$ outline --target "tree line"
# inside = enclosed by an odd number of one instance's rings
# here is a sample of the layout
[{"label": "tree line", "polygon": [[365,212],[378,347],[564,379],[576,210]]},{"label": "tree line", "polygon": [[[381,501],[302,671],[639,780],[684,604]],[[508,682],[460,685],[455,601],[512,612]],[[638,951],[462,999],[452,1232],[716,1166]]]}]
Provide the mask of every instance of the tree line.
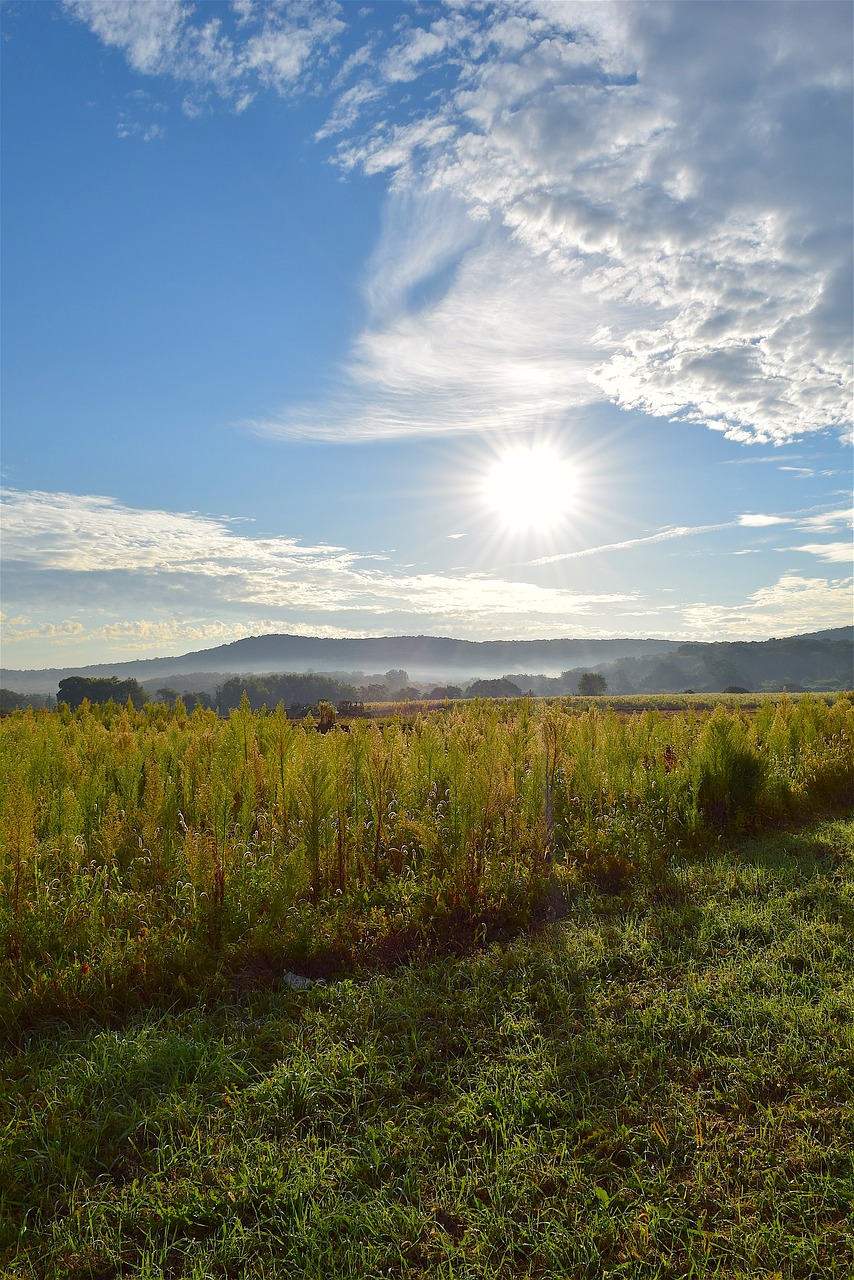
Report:
[{"label": "tree line", "polygon": [[[521,697],[526,690],[509,678],[473,680],[465,689],[453,685],[419,689],[409,683],[409,676],[403,669],[386,672],[384,682],[360,686],[322,674],[279,674],[231,677],[218,687],[215,694],[183,692],[164,686],[155,692],[158,701],[173,705],[181,698],[189,711],[199,707],[212,709],[223,715],[239,707],[245,696],[251,709],[272,708],[281,703],[288,709],[313,707],[322,701],[331,703],[397,700]],[[135,678],[121,680],[117,678],[72,676],[59,681],[57,700],[75,711],[83,702],[127,704],[128,700],[135,709],[141,709],[151,697]],[[608,684],[599,673],[584,672],[578,683],[576,691],[586,697],[605,693]]]}]

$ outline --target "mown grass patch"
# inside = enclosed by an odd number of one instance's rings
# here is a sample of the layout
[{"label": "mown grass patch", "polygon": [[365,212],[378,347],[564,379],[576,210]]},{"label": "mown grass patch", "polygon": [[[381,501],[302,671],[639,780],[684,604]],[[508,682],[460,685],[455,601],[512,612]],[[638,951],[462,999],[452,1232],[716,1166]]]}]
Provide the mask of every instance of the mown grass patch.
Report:
[{"label": "mown grass patch", "polygon": [[854,1084],[851,1067],[854,1044],[854,822],[846,820],[716,848],[674,867],[666,885],[607,895],[586,882],[575,890],[567,918],[533,937],[296,991],[280,986],[229,988],[179,1008],[164,1001],[112,1023],[39,1023],[3,1061],[0,1263],[14,1277],[382,1277],[757,1277],[849,1277],[854,1271]]}]

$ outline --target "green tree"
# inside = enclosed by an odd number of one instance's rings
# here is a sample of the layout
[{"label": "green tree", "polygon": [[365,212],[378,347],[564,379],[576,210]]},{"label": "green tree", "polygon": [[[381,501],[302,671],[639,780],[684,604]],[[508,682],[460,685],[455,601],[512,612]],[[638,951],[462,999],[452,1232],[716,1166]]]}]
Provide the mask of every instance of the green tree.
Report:
[{"label": "green tree", "polygon": [[78,676],[71,676],[59,681],[57,701],[67,703],[71,710],[75,710],[85,700],[94,703],[102,704],[112,701],[121,706],[130,699],[134,708],[139,709],[149,701],[148,696],[136,679],[132,678],[122,681],[116,677],[102,678],[90,678]]},{"label": "green tree", "polygon": [[584,672],[581,676],[578,682],[578,693],[583,696],[594,696],[604,694],[607,690],[607,681],[600,673]]},{"label": "green tree", "polygon": [[470,698],[522,697],[522,690],[516,683],[505,677],[493,679],[479,679],[472,682],[466,690],[465,697]]},{"label": "green tree", "polygon": [[386,671],[384,676],[385,684],[389,694],[395,694],[410,684],[409,676],[406,670],[402,669],[391,669]]}]

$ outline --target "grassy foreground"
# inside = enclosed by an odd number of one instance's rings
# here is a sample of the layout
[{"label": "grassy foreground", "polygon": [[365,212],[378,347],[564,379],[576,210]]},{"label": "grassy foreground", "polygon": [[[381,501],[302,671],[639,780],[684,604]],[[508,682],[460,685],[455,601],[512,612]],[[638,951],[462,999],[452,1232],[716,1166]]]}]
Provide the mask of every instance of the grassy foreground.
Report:
[{"label": "grassy foreground", "polygon": [[506,938],[546,914],[555,891],[593,886],[613,892],[665,892],[673,869],[717,842],[849,809],[854,799],[854,705],[843,695],[833,700],[770,698],[750,714],[720,706],[703,713],[617,715],[612,711],[525,700],[450,706],[447,712],[322,731],[310,720],[294,724],[282,711],[253,713],[246,704],[225,719],[180,708],[107,706],[14,715],[0,722],[0,1034],[23,1035],[50,1020],[120,1019],[134,1010],[220,990],[238,974],[293,969],[316,976],[339,976],[391,956]]},{"label": "grassy foreground", "polygon": [[848,1277],[854,1274],[854,980],[854,821],[839,820],[747,842],[722,835],[716,849],[683,860],[665,881],[603,894],[588,882],[571,890],[566,919],[510,944],[305,989],[220,987],[216,996],[83,1022],[39,1022],[3,1058],[0,1163],[0,1270],[9,1277],[402,1277],[780,1277]]}]

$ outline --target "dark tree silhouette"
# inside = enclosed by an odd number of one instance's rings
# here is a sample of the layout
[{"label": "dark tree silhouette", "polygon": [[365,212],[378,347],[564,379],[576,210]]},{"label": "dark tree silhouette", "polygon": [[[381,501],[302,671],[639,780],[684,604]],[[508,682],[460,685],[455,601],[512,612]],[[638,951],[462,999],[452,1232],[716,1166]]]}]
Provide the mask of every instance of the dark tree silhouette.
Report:
[{"label": "dark tree silhouette", "polygon": [[522,691],[518,685],[505,677],[505,678],[475,680],[469,685],[465,693],[465,697],[472,698],[522,697]]},{"label": "dark tree silhouette", "polygon": [[594,696],[604,694],[607,690],[607,681],[602,675],[597,673],[586,672],[581,675],[578,684],[578,693],[583,696]]},{"label": "dark tree silhouette", "polygon": [[102,678],[90,678],[78,676],[73,676],[60,680],[58,688],[58,702],[67,703],[71,710],[77,709],[85,699],[92,703],[102,704],[112,701],[118,704],[125,704],[129,698],[134,707],[139,709],[149,701],[148,696],[137,680],[133,678],[121,681],[116,677]]}]

